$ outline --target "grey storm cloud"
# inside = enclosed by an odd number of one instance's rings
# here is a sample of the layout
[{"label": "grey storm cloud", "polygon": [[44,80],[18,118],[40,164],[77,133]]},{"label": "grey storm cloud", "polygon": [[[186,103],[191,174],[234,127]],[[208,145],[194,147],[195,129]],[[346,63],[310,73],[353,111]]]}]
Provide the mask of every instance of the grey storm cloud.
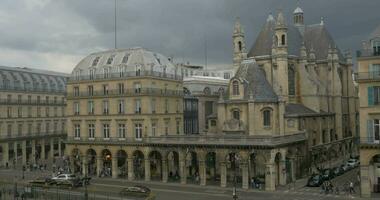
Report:
[{"label": "grey storm cloud", "polygon": [[[206,52],[209,66],[230,65],[232,61],[232,32],[235,18],[239,16],[246,33],[247,48],[250,48],[269,14],[276,14],[280,8],[288,19],[288,23],[292,22],[292,12],[299,5],[304,11],[305,20],[307,24],[319,23],[322,16],[328,29],[342,50],[349,49],[354,51],[360,48],[361,41],[367,38],[370,32],[380,25],[380,16],[378,12],[380,1],[374,0],[302,0],[297,4],[297,0],[177,0],[117,0],[117,22],[118,48],[126,48],[140,46],[173,57],[178,62],[189,61],[195,64],[204,65]],[[0,55],[1,65],[28,66],[69,72],[81,58],[93,52],[113,48],[114,44],[114,0],[0,0]]]}]

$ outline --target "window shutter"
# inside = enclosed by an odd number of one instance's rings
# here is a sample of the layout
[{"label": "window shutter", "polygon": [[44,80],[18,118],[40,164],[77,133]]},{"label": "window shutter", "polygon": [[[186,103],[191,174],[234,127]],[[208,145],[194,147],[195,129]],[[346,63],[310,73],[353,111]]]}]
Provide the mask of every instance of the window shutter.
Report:
[{"label": "window shutter", "polygon": [[373,106],[374,104],[374,88],[372,87],[368,87],[368,106]]},{"label": "window shutter", "polygon": [[372,143],[374,138],[373,129],[373,120],[367,120],[367,141],[370,143]]}]

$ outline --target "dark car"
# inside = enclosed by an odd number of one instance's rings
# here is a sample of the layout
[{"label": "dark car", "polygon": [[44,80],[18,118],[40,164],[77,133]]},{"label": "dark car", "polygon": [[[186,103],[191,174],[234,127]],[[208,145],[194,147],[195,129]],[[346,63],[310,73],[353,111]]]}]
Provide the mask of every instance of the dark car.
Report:
[{"label": "dark car", "polygon": [[120,191],[120,196],[123,197],[147,197],[149,196],[151,191],[148,187],[137,185],[135,186],[125,188]]},{"label": "dark car", "polygon": [[323,183],[323,179],[321,175],[315,175],[311,177],[310,177],[307,183],[307,186],[310,187],[318,187]]},{"label": "dark car", "polygon": [[333,172],[335,177],[343,174],[344,172],[343,168],[341,167],[335,167],[334,169],[333,167]]},{"label": "dark car", "polygon": [[332,169],[326,169],[324,170],[323,171],[322,176],[323,180],[330,180],[335,177]]}]

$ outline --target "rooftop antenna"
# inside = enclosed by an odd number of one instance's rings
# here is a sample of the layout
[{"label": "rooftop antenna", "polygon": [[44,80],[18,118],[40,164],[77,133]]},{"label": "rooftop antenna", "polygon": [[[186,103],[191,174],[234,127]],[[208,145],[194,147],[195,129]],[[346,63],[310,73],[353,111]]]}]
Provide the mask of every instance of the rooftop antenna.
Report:
[{"label": "rooftop antenna", "polygon": [[114,48],[117,49],[117,7],[116,3],[117,5],[117,0],[114,0]]}]

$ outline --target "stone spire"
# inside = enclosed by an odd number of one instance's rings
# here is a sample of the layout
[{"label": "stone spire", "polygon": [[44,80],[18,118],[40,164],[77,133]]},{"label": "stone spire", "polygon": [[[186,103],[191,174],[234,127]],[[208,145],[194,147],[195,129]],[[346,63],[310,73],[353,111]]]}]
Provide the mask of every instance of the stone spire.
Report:
[{"label": "stone spire", "polygon": [[233,32],[233,65],[235,72],[240,65],[241,61],[247,58],[247,56],[245,44],[245,39],[243,27],[242,27],[240,22],[240,18],[236,18],[236,19]]},{"label": "stone spire", "polygon": [[279,28],[285,28],[287,27],[285,18],[282,12],[282,11],[281,9],[278,13],[276,21],[276,29]]}]

